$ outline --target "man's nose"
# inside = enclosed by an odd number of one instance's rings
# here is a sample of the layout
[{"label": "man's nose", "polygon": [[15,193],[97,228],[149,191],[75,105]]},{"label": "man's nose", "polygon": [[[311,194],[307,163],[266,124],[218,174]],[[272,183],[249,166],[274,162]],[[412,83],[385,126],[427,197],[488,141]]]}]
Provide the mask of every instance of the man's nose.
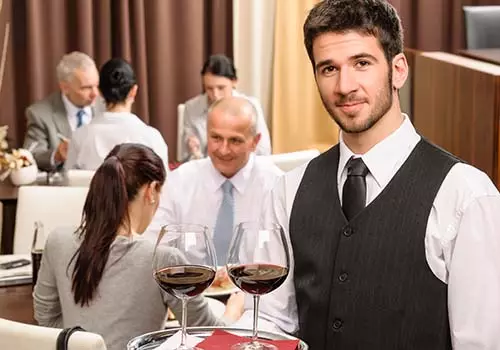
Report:
[{"label": "man's nose", "polygon": [[354,73],[347,68],[342,68],[338,73],[338,78],[337,83],[335,88],[335,92],[341,95],[345,96],[350,94],[358,89],[358,84],[356,79]]}]

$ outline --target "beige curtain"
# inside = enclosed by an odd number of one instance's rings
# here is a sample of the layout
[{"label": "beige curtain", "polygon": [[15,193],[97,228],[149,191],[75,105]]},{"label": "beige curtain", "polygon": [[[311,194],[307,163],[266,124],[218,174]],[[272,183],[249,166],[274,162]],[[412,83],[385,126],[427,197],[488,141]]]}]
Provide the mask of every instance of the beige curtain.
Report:
[{"label": "beige curtain", "polygon": [[17,0],[0,0],[0,79],[2,83],[0,93],[0,125],[8,124],[10,145],[16,147],[22,144],[26,127],[24,109],[36,100],[42,99],[57,88],[55,69],[57,63],[64,53],[74,50],[80,50],[94,57],[99,66],[111,57],[123,57],[132,63],[138,79],[139,91],[134,108],[139,117],[159,130],[169,146],[169,159],[175,159],[177,132],[177,105],[201,92],[200,70],[203,63],[210,54],[223,53],[229,56],[233,55],[232,22],[232,0]]},{"label": "beige curtain", "polygon": [[270,126],[272,77],[272,71],[274,40],[274,28],[276,0],[233,0],[233,35],[234,61],[238,75],[238,84],[237,88],[244,93],[258,98],[261,102],[266,120]]},{"label": "beige curtain", "polygon": [[273,153],[281,153],[313,148],[317,148],[323,151],[338,141],[338,127],[332,120],[323,107],[317,90],[311,65],[303,43],[302,27],[308,12],[318,0],[277,0],[276,5],[275,40],[275,48],[272,97],[272,135]]}]

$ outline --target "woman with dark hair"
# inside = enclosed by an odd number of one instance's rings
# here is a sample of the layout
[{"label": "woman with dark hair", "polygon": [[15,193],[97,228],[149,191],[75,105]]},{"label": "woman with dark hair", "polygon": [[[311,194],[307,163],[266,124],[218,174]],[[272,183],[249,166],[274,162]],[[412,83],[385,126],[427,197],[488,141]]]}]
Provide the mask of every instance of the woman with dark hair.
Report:
[{"label": "woman with dark hair", "polygon": [[[149,224],[158,206],[161,189],[166,177],[163,161],[148,147],[137,144],[123,144],[114,147],[93,177],[84,206],[81,223],[78,228],[58,228],[48,236],[34,293],[34,308],[35,318],[40,325],[64,328],[77,326],[102,335],[109,349],[124,349],[128,340],[138,335],[160,329],[165,316],[168,305],[177,315],[181,316],[181,304],[177,299],[161,292],[152,275],[152,258],[155,244],[140,236]],[[238,318],[241,312],[240,299],[230,300],[222,319],[215,318],[204,298],[200,296],[190,301],[188,309],[188,322],[192,325],[224,325]]]},{"label": "woman with dark hair", "polygon": [[106,112],[93,118],[89,124],[78,129],[74,132],[69,146],[67,159],[65,163],[65,169],[81,169],[94,170],[101,164],[105,157],[115,145],[129,142],[142,144],[151,147],[163,160],[165,165],[168,165],[168,151],[166,143],[158,130],[144,123],[139,117],[132,113],[132,107],[138,92],[138,87],[135,74],[130,64],[121,58],[113,58],[102,66],[99,73],[99,89],[106,105]]}]

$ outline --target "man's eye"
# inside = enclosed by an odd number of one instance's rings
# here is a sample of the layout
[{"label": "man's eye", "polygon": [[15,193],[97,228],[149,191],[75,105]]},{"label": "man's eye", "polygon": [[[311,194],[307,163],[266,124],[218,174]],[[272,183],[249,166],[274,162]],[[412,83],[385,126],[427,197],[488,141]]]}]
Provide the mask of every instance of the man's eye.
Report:
[{"label": "man's eye", "polygon": [[336,70],[334,66],[327,66],[322,69],[322,74],[328,75],[334,73]]},{"label": "man's eye", "polygon": [[366,67],[370,65],[370,62],[363,60],[362,61],[358,61],[356,64],[357,66],[361,68]]}]

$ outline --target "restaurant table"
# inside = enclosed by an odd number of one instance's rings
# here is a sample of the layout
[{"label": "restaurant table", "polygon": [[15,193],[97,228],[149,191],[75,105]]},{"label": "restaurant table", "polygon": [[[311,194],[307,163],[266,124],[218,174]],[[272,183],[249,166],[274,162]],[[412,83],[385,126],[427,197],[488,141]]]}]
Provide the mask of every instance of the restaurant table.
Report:
[{"label": "restaurant table", "polygon": [[478,49],[462,50],[461,49],[460,54],[467,57],[483,61],[498,65],[500,65],[500,48],[493,48],[491,49]]},{"label": "restaurant table", "polygon": [[32,284],[26,284],[24,285],[20,285],[0,287],[0,318],[2,318],[14,321],[31,324],[36,324],[36,321],[34,320],[32,290]]}]

